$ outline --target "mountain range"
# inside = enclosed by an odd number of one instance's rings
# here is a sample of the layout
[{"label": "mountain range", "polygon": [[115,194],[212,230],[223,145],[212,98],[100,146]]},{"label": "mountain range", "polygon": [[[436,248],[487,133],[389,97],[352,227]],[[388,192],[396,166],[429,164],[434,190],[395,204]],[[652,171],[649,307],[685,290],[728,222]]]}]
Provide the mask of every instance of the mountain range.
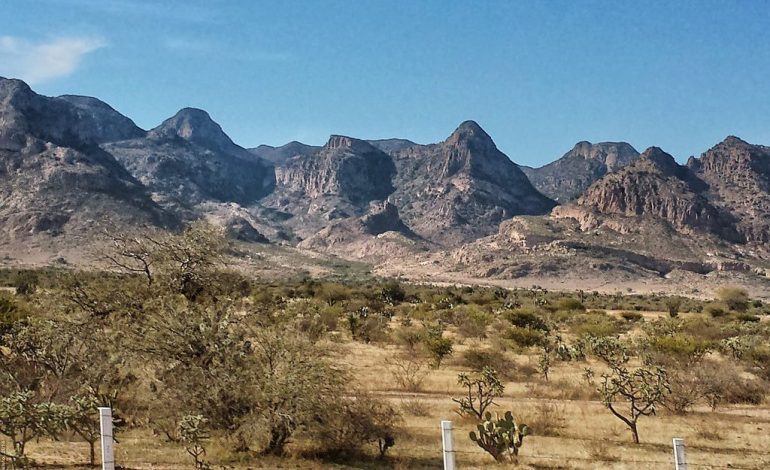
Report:
[{"label": "mountain range", "polygon": [[0,248],[9,263],[26,263],[23,245],[37,262],[60,258],[64,248],[96,243],[101,229],[121,230],[144,225],[173,231],[198,218],[222,225],[239,240],[363,260],[381,274],[440,278],[528,282],[533,279],[597,279],[591,286],[614,280],[669,279],[678,272],[701,276],[705,283],[724,278],[766,287],[770,253],[770,147],[750,144],[732,135],[683,166],[663,150],[653,146],[640,154],[626,142],[579,143],[555,161],[538,169],[519,166],[498,149],[490,136],[474,121],[463,122],[441,142],[423,145],[404,139],[368,140],[333,134],[323,147],[294,142],[278,147],[263,145],[249,150],[235,144],[205,110],[185,108],[149,131],[137,127],[133,121],[96,98],[68,95],[56,97],[41,96],[20,80],[0,79]]}]

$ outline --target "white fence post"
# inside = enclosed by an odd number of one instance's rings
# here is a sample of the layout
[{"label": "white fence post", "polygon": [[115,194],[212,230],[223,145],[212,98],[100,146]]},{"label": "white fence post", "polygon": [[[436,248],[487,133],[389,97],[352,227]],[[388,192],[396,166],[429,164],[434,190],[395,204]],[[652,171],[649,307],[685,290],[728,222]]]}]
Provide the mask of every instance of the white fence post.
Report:
[{"label": "white fence post", "polygon": [[455,453],[453,445],[452,426],[452,421],[441,421],[442,440],[443,446],[444,470],[456,470],[455,463]]},{"label": "white fence post", "polygon": [[675,465],[675,470],[687,470],[687,465],[685,451],[684,440],[681,438],[673,438],[673,445]]},{"label": "white fence post", "polygon": [[113,444],[113,431],[112,410],[108,407],[99,407],[101,437],[102,467],[103,470],[115,470],[115,466]]}]

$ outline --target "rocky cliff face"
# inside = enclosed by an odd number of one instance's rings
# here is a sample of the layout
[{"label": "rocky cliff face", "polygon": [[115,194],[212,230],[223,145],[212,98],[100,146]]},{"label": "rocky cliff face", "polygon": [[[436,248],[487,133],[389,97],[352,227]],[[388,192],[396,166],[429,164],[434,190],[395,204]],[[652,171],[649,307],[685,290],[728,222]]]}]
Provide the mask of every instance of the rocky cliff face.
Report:
[{"label": "rocky cliff face", "polygon": [[554,202],[538,192],[517,165],[497,149],[490,136],[473,121],[463,122],[443,143],[428,145],[413,145],[393,153],[397,174],[394,181],[396,189],[390,199],[398,208],[407,224],[420,235],[428,239],[445,244],[457,243],[495,232],[500,222],[515,215],[524,214],[545,214],[554,206]]},{"label": "rocky cliff face", "polygon": [[[576,206],[593,211],[594,218],[597,214],[604,216],[618,215],[626,217],[651,217],[663,219],[679,230],[712,233],[732,240],[736,238],[732,217],[715,206],[702,194],[707,185],[687,169],[676,163],[672,156],[653,146],[644,152],[637,160],[615,173],[608,174],[590,187],[585,192],[576,202]],[[567,214],[568,208],[560,209],[556,213]]]},{"label": "rocky cliff face", "polygon": [[279,186],[293,192],[300,193],[312,199],[324,196],[338,196],[356,204],[365,204],[372,200],[385,199],[393,190],[391,181],[394,171],[393,164],[387,155],[361,140],[343,136],[331,136],[328,142],[318,153],[308,156],[298,156],[291,159],[276,171],[277,182]]},{"label": "rocky cliff face", "polygon": [[706,152],[699,159],[691,158],[687,165],[698,177],[709,185],[703,193],[712,202],[731,214],[737,219],[736,228],[742,238],[747,242],[766,243],[770,242],[770,147],[750,144],[736,137],[730,136]]},{"label": "rocky cliff face", "polygon": [[547,196],[559,202],[566,202],[577,198],[592,184],[608,173],[616,171],[638,158],[639,154],[632,146],[624,142],[604,142],[595,144],[585,141],[578,143],[568,152],[559,159],[540,168],[521,167],[532,183],[538,190]]},{"label": "rocky cliff face", "polygon": [[308,237],[336,220],[363,215],[370,201],[386,199],[393,190],[392,181],[395,170],[391,157],[364,141],[344,136],[333,135],[321,149],[309,155],[296,155],[276,167],[276,190],[260,202],[266,207],[288,215],[283,224],[302,238]]},{"label": "rocky cliff face", "polygon": [[102,147],[111,154],[155,194],[157,200],[170,208],[183,207],[188,208],[205,201],[234,202],[241,204],[250,204],[269,193],[274,188],[274,175],[272,167],[235,144],[204,111],[186,108],[140,138],[106,144]]},{"label": "rocky cliff face", "polygon": [[99,148],[97,144],[113,139],[138,135],[141,131],[131,122],[103,103],[92,98],[76,97],[53,98],[37,95],[22,81],[0,79],[0,202],[0,222],[5,240],[37,235],[84,234],[96,232],[96,226],[111,220],[110,224],[137,223],[169,226],[175,223],[174,218],[160,209],[150,198],[144,187],[137,181],[110,155]]}]

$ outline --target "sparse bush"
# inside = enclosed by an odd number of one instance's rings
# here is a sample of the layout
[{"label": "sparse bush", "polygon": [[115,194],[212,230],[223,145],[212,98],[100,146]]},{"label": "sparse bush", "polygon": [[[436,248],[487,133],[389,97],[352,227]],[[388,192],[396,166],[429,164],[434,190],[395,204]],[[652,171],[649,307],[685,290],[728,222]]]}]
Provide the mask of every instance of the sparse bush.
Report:
[{"label": "sparse bush", "polygon": [[624,311],[620,313],[621,318],[629,322],[637,322],[643,319],[643,315],[641,313],[629,311]]},{"label": "sparse bush", "polygon": [[406,326],[399,329],[395,332],[394,336],[397,343],[405,347],[409,352],[415,352],[418,345],[424,340],[424,331],[410,326]]},{"label": "sparse bush", "polygon": [[461,362],[463,366],[470,368],[471,370],[480,372],[487,367],[491,368],[499,372],[500,376],[506,378],[512,378],[516,372],[514,363],[500,351],[485,349],[469,349],[463,353]]},{"label": "sparse bush", "polygon": [[406,292],[398,281],[394,280],[390,280],[384,284],[381,290],[381,294],[383,301],[391,305],[396,305],[402,302],[406,299]]},{"label": "sparse bush", "polygon": [[541,436],[561,436],[566,426],[566,417],[565,419],[566,410],[564,404],[546,403],[540,403],[534,407],[532,411],[522,416],[522,420],[527,422],[529,427],[534,435]]},{"label": "sparse bush", "polygon": [[753,314],[747,313],[740,313],[736,315],[736,320],[737,320],[741,322],[756,323],[760,321],[759,317]]},{"label": "sparse bush", "polygon": [[717,296],[718,300],[726,305],[729,310],[744,312],[747,310],[750,301],[748,294],[744,289],[727,287],[728,288],[722,288],[717,291]]},{"label": "sparse bush", "polygon": [[770,380],[770,346],[766,345],[759,345],[749,350],[745,355],[745,359],[750,365],[754,373],[761,378],[765,380]]},{"label": "sparse bush", "polygon": [[336,305],[335,304],[346,300],[350,298],[351,292],[348,287],[338,284],[326,283],[316,293],[316,295],[330,306]]},{"label": "sparse bush", "polygon": [[576,335],[583,338],[594,337],[603,337],[614,336],[620,333],[617,322],[605,313],[590,312],[586,314],[578,316],[573,320],[571,328],[572,332]]},{"label": "sparse bush", "polygon": [[678,316],[684,300],[680,297],[668,297],[665,302],[666,307],[671,318],[674,318]]},{"label": "sparse bush", "polygon": [[705,392],[705,388],[694,371],[687,369],[682,369],[672,370],[668,369],[668,376],[670,388],[670,392],[665,397],[663,404],[667,409],[676,414],[682,415],[688,412],[703,396]]},{"label": "sparse bush", "polygon": [[702,360],[705,355],[712,351],[715,347],[714,342],[687,334],[674,334],[672,335],[653,336],[647,338],[643,343],[642,348],[647,362],[662,365],[674,363],[683,364],[692,364]]},{"label": "sparse bush", "polygon": [[416,399],[410,400],[401,400],[401,408],[404,413],[411,416],[421,417],[425,417],[430,415],[430,411],[428,406],[423,401]]},{"label": "sparse bush", "polygon": [[464,396],[458,399],[452,398],[459,406],[458,414],[473,416],[481,420],[487,408],[494,404],[494,400],[502,396],[504,388],[498,377],[497,372],[488,367],[481,371],[469,374],[461,372],[458,376],[458,384],[462,386],[466,391]]},{"label": "sparse bush", "polygon": [[389,359],[387,362],[389,370],[395,381],[402,389],[411,392],[416,392],[421,390],[424,381],[428,373],[426,364],[420,359],[414,356],[406,356]]},{"label": "sparse bush", "polygon": [[376,445],[380,458],[384,457],[387,451],[396,444],[396,428],[401,419],[399,413],[390,405],[363,392],[356,392],[355,396],[335,402],[322,418],[319,426],[314,426],[311,434],[320,447],[319,452],[330,455],[337,455],[350,454],[357,451],[363,446],[369,444]]}]

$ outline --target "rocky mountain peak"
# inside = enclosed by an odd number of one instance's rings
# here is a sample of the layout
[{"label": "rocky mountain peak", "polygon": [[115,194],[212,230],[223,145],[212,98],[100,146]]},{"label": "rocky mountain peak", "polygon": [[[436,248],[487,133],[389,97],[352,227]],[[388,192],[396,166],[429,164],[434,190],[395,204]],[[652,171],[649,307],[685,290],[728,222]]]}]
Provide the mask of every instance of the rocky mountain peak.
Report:
[{"label": "rocky mountain peak", "polygon": [[249,149],[249,152],[277,166],[285,164],[288,159],[300,155],[306,156],[317,152],[322,147],[308,145],[297,141],[292,141],[284,145],[277,147],[263,144],[255,148]]},{"label": "rocky mountain peak", "polygon": [[603,164],[606,168],[608,172],[614,171],[629,163],[638,157],[639,153],[629,144],[625,142],[602,142],[594,144],[588,141],[581,141],[576,144],[571,151],[567,153],[564,157],[574,156],[581,157],[587,160],[595,160]]},{"label": "rocky mountain peak", "polygon": [[640,168],[656,171],[668,176],[676,176],[681,174],[681,168],[672,156],[658,147],[650,147],[641,154],[636,165]]},{"label": "rocky mountain peak", "polygon": [[365,141],[346,136],[338,135],[331,135],[323,149],[330,150],[342,149],[356,153],[363,153],[377,151],[374,147]]},{"label": "rocky mountain peak", "polygon": [[467,120],[460,124],[456,130],[445,140],[445,144],[452,146],[463,147],[471,147],[477,149],[496,148],[492,139],[475,121]]},{"label": "rocky mountain peak", "polygon": [[687,167],[708,185],[707,197],[738,217],[737,228],[746,241],[765,243],[770,242],[770,147],[750,144],[735,136],[729,136],[721,142],[702,154],[699,159],[691,159]]},{"label": "rocky mountain peak", "polygon": [[123,115],[106,103],[98,99],[93,97],[74,95],[62,95],[56,99],[63,100],[74,106],[77,110],[78,117],[82,120],[87,120],[92,122],[93,132],[99,135],[99,139],[100,143],[111,142],[136,138],[145,136],[146,132],[138,127],[131,119]]},{"label": "rocky mountain peak", "polygon": [[744,147],[752,145],[736,136],[732,135],[729,135],[717,146],[722,145],[732,147]]},{"label": "rocky mountain peak", "polygon": [[581,195],[590,185],[608,173],[616,171],[637,159],[639,154],[631,145],[625,142],[602,142],[594,144],[588,141],[580,141],[570,150],[557,160],[539,168],[522,168],[534,186],[545,195],[561,202],[570,201]]},{"label": "rocky mountain peak", "polygon": [[172,117],[166,120],[159,126],[149,132],[148,137],[159,140],[180,138],[211,150],[229,153],[241,153],[245,150],[236,145],[232,141],[224,132],[219,124],[214,121],[206,111],[195,108],[183,108]]},{"label": "rocky mountain peak", "polygon": [[7,79],[0,76],[0,104],[7,105],[15,97],[22,95],[30,95],[34,94],[30,87],[23,81],[16,79]]}]

